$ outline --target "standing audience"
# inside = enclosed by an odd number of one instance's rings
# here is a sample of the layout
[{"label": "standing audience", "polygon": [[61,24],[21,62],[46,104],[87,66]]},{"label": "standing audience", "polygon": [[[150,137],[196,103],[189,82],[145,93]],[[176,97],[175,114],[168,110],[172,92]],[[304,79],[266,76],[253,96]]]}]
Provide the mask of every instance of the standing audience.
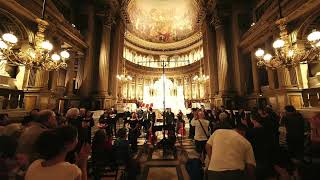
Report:
[{"label": "standing audience", "polygon": [[208,177],[209,180],[250,180],[255,179],[254,173],[254,169],[256,164],[254,155],[252,147],[249,141],[244,137],[246,128],[241,124],[234,129],[219,129],[214,132],[209,139],[206,145],[206,149],[209,158]]},{"label": "standing audience", "polygon": [[290,157],[296,160],[301,161],[303,160],[304,146],[304,120],[301,114],[297,112],[295,108],[294,107],[290,105],[285,107],[285,114],[282,120],[284,122],[286,129],[287,133],[286,136],[288,148],[289,153]]},{"label": "standing audience", "polygon": [[79,154],[76,164],[71,164],[65,161],[67,153],[73,150],[77,144],[77,129],[71,126],[67,126],[44,132],[41,134],[37,140],[37,148],[41,158],[33,162],[28,169],[25,178],[27,180],[54,180],[58,179],[69,180],[87,180],[87,160],[89,155],[91,151],[90,145],[87,144],[83,145]]},{"label": "standing audience", "polygon": [[57,127],[57,123],[56,119],[55,114],[53,111],[49,110],[43,110],[39,112],[37,117],[35,121],[30,122],[30,125],[24,129],[18,141],[18,145],[17,152],[26,155],[30,163],[34,160],[38,158],[39,156],[35,148],[35,143],[41,133],[50,129]]},{"label": "standing audience", "polygon": [[198,113],[198,119],[194,119],[191,121],[191,125],[195,127],[195,134],[194,138],[197,152],[200,154],[200,158],[204,163],[205,155],[206,155],[205,146],[207,142],[209,135],[209,131],[208,133],[209,127],[209,121],[205,119],[205,113],[201,110],[199,110]]}]

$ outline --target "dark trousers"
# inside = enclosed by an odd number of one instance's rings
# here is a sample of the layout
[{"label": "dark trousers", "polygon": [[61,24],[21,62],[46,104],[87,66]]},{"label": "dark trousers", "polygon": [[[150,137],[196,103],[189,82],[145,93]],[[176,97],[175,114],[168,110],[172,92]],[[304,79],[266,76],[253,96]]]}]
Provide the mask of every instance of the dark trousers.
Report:
[{"label": "dark trousers", "polygon": [[116,136],[117,130],[116,128],[117,120],[116,118],[112,118],[111,123],[111,131],[112,135]]},{"label": "dark trousers", "polygon": [[246,180],[245,174],[244,171],[238,170],[221,171],[212,171],[208,170],[208,180]]},{"label": "dark trousers", "polygon": [[294,158],[299,160],[303,160],[304,150],[304,137],[287,137],[287,142],[289,154],[291,158]]}]

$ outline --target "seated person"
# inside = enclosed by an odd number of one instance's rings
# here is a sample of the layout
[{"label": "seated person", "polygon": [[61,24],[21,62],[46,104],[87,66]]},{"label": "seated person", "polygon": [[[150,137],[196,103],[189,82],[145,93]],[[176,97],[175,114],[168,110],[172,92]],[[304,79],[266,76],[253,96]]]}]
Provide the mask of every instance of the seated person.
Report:
[{"label": "seated person", "polygon": [[59,128],[52,130],[43,132],[39,137],[36,142],[36,146],[39,153],[42,159],[38,159],[31,164],[28,169],[24,180],[55,180],[59,179],[68,180],[87,180],[87,160],[91,150],[90,146],[87,144],[83,145],[78,156],[77,165],[65,162],[66,155],[76,147],[78,141],[77,138],[77,130],[73,127],[67,126],[65,127]]}]

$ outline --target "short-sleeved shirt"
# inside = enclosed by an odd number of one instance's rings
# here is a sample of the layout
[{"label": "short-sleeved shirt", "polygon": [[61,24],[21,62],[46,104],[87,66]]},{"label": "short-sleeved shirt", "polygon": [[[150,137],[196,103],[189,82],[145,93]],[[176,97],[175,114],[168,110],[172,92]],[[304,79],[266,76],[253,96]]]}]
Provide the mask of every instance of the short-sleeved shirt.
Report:
[{"label": "short-sleeved shirt", "polygon": [[[194,119],[191,121],[191,125],[194,126],[195,126],[195,134],[194,139],[198,141],[203,141],[207,140],[207,136],[209,135],[208,131],[209,123],[211,123],[207,120],[203,119],[195,120]],[[200,123],[201,120],[201,125]],[[202,128],[201,126],[202,123]]]},{"label": "short-sleeved shirt", "polygon": [[212,134],[207,143],[212,146],[212,151],[211,160],[209,164],[208,170],[215,171],[239,170],[245,170],[245,164],[250,164],[255,166],[255,159],[252,147],[249,141],[247,140],[237,132],[235,130],[227,129],[218,129]]},{"label": "short-sleeved shirt", "polygon": [[67,163],[69,162],[64,162],[58,163],[52,166],[46,167],[41,166],[43,161],[44,163],[44,160],[36,160],[31,164],[26,173],[25,180],[72,180],[81,179],[81,175],[82,173],[79,167],[73,164]]}]

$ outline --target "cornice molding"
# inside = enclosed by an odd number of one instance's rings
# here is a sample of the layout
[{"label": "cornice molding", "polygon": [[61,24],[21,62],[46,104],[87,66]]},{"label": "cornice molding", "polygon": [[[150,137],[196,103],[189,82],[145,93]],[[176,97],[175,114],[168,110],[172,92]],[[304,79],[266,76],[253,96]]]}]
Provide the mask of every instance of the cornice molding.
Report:
[{"label": "cornice molding", "polygon": [[153,50],[158,51],[166,50],[167,51],[179,49],[184,48],[193,44],[197,42],[202,39],[202,32],[200,31],[197,32],[191,36],[183,40],[171,43],[156,43],[147,41],[140,38],[128,31],[126,31],[125,35],[125,39],[133,44],[137,46],[145,49],[149,49]]},{"label": "cornice molding", "polygon": [[[134,75],[153,76],[161,76],[163,72],[162,68],[153,68],[139,65],[126,60],[126,69],[129,75]],[[173,68],[166,68],[165,71],[166,76],[170,77],[171,76],[190,76],[190,74],[197,74],[199,71],[200,65],[200,61],[197,61],[197,62],[184,66]]]},{"label": "cornice molding", "polygon": [[169,56],[174,55],[178,55],[186,53],[191,51],[202,46],[203,44],[203,40],[199,40],[199,41],[191,45],[181,49],[175,50],[170,50],[160,51],[150,50],[143,48],[140,47],[135,45],[130,42],[125,40],[124,45],[130,49],[134,50],[143,54],[158,55],[167,55]]}]

